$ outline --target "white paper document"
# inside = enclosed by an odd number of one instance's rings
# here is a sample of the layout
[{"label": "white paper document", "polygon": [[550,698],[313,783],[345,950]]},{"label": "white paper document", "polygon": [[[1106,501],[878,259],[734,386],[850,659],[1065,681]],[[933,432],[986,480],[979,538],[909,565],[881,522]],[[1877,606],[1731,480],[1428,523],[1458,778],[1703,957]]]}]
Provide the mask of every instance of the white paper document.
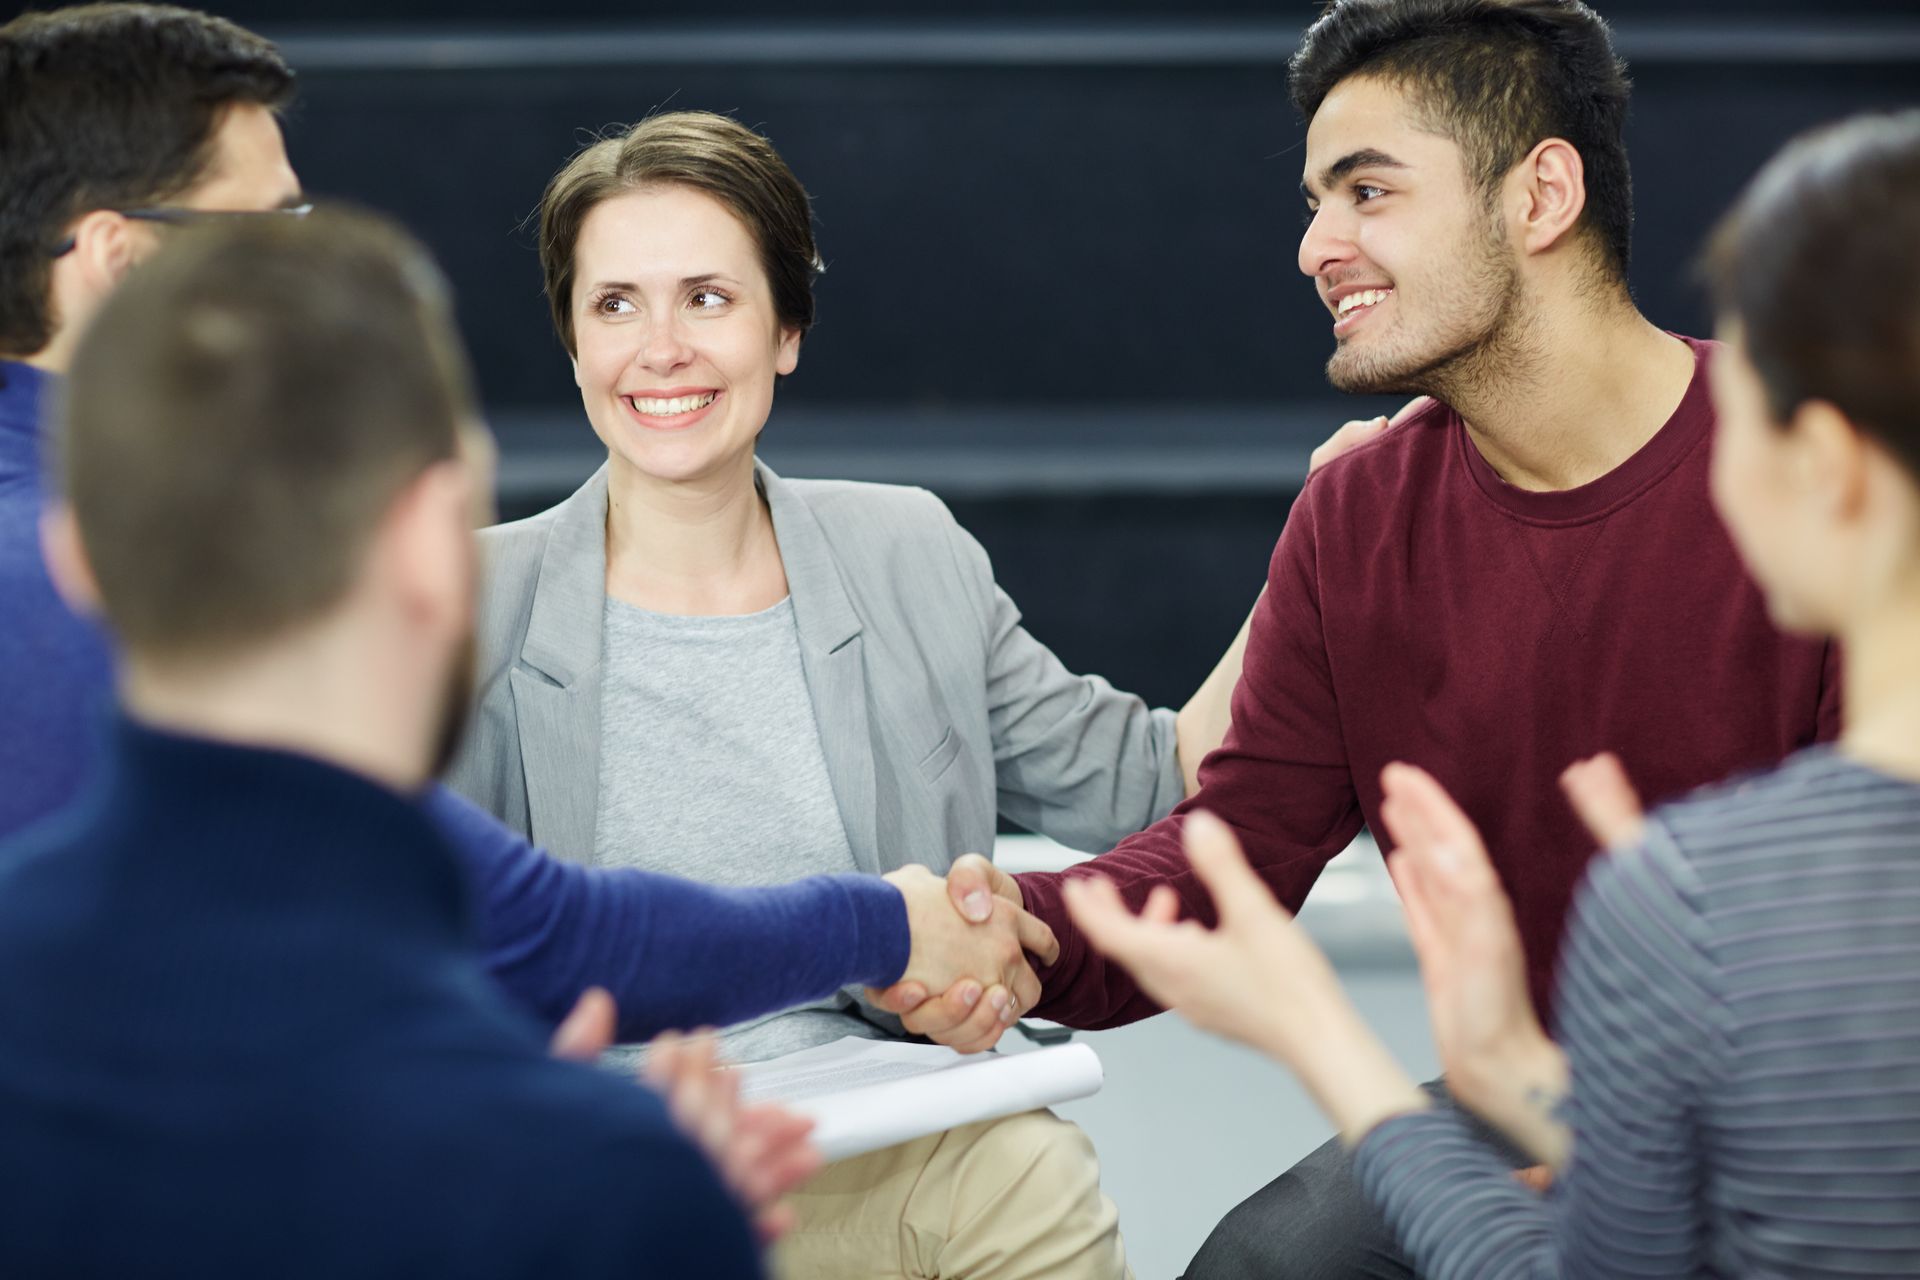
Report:
[{"label": "white paper document", "polygon": [[816,1121],[812,1139],[828,1162],[865,1153],[946,1129],[1051,1105],[1094,1094],[1104,1078],[1097,1054],[1082,1043],[1011,1054],[987,1053],[965,1057],[945,1047],[848,1037],[831,1044],[739,1068],[742,1098],[750,1102],[775,1102]]}]

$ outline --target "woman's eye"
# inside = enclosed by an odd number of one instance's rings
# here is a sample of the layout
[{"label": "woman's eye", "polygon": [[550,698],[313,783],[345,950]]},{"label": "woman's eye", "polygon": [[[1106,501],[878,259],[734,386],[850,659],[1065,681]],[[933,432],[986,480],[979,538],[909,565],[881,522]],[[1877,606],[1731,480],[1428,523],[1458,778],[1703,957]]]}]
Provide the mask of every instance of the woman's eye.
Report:
[{"label": "woman's eye", "polygon": [[1365,203],[1376,197],[1386,194],[1383,188],[1366,184],[1357,184],[1353,187],[1356,203]]},{"label": "woman's eye", "polygon": [[703,288],[695,291],[691,296],[690,300],[695,308],[701,310],[714,310],[724,306],[732,300],[727,295],[712,288]]},{"label": "woman's eye", "polygon": [[617,295],[606,295],[596,300],[594,305],[597,312],[608,315],[623,314],[631,313],[634,309],[633,303],[627,298]]}]

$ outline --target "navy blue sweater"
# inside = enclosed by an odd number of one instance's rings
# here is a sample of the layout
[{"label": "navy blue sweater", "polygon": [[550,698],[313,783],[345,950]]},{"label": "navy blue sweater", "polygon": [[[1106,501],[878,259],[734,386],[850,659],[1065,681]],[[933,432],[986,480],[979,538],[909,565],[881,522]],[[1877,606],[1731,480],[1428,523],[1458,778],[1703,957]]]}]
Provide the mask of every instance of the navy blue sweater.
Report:
[{"label": "navy blue sweater", "polygon": [[505,1007],[472,955],[459,865],[417,805],[357,776],[301,756],[171,736],[123,722],[77,805],[0,845],[0,1276],[757,1277],[757,1253],[742,1214],[650,1093],[591,1068],[547,1060],[535,1022]]},{"label": "navy blue sweater", "polygon": [[[616,996],[624,1039],[640,1039],[662,1028],[730,1024],[826,996],[846,984],[888,985],[904,971],[911,943],[899,893],[875,877],[819,877],[771,889],[724,889],[631,870],[591,869],[556,861],[467,801],[436,787],[423,802],[460,861],[475,899],[476,939],[492,972],[512,998],[551,1025],[565,1015],[585,986],[602,985]],[[0,360],[0,839],[71,801],[88,774],[101,732],[111,721],[111,662],[101,631],[64,608],[47,578],[38,550],[37,525],[42,503],[40,442],[54,380],[24,364]]]}]

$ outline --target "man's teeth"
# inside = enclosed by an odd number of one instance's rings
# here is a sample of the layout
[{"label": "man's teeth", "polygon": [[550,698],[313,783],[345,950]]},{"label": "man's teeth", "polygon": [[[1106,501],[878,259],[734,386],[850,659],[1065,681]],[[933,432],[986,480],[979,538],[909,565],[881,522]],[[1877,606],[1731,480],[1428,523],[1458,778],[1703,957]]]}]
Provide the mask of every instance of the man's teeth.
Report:
[{"label": "man's teeth", "polygon": [[1343,318],[1359,307],[1373,305],[1385,299],[1393,290],[1365,290],[1344,296],[1337,304],[1337,315]]},{"label": "man's teeth", "polygon": [[639,413],[649,416],[674,416],[691,412],[712,403],[717,393],[709,392],[702,394],[665,399],[637,397],[629,397],[629,401]]}]

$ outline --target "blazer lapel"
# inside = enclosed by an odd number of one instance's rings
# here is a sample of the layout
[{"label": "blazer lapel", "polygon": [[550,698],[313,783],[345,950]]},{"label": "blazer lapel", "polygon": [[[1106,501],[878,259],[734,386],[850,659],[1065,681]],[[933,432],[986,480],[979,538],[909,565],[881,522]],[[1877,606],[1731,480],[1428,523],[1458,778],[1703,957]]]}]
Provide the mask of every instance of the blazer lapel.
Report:
[{"label": "blazer lapel", "polygon": [[756,463],[757,480],[768,501],[793,603],[803,666],[829,776],[856,866],[865,873],[882,872],[876,825],[876,785],[861,621],[847,594],[832,549],[811,510],[765,463]]},{"label": "blazer lapel", "polygon": [[533,839],[554,855],[584,863],[593,863],[598,794],[602,619],[605,597],[606,470],[604,466],[557,509],[537,577],[520,664],[510,672]]}]

